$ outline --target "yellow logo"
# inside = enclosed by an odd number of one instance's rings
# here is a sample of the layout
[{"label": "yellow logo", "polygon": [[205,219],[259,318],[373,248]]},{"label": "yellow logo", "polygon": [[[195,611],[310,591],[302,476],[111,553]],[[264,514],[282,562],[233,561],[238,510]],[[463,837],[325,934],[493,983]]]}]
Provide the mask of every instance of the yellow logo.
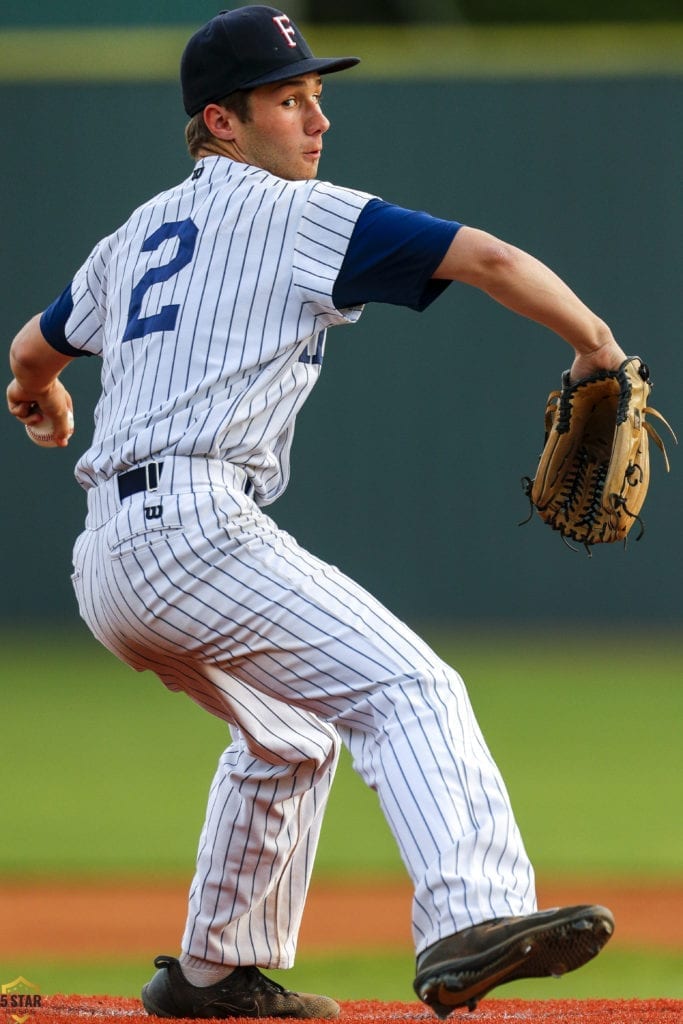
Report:
[{"label": "yellow logo", "polygon": [[38,987],[20,975],[12,981],[0,985],[0,1007],[8,1011],[8,1017],[17,1024],[26,1024],[30,1016],[30,1011],[41,1006],[42,998]]}]

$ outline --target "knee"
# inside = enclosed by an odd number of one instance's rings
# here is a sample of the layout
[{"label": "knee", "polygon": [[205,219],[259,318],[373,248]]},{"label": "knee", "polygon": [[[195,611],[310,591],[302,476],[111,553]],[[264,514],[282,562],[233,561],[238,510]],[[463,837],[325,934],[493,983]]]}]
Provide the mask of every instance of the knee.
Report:
[{"label": "knee", "polygon": [[250,753],[271,766],[281,766],[311,772],[315,777],[336,768],[341,746],[340,736],[332,724],[306,716],[298,726],[289,722],[289,727],[278,732],[262,729],[246,730],[242,723],[240,727],[242,741]]}]

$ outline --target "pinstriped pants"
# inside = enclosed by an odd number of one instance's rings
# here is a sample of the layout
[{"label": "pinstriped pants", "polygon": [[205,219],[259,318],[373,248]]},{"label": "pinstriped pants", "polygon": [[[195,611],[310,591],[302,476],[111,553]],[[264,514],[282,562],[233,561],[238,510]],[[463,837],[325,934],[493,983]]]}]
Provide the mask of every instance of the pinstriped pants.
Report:
[{"label": "pinstriped pants", "polygon": [[210,791],[182,945],[185,953],[216,963],[281,968],[291,966],[324,812],[342,741],[365,783],[375,790],[414,886],[412,920],[416,952],[464,927],[494,917],[530,913],[536,909],[533,871],[514,820],[505,786],[479,730],[462,680],[423,641],[352,580],[302,549],[246,496],[242,469],[198,459],[166,459],[159,490],[119,500],[115,480],[90,491],[87,527],[75,543],[73,580],[82,616],[99,641],[135,670],[153,670],[170,689],[181,691],[229,724],[232,743],[221,756]]}]

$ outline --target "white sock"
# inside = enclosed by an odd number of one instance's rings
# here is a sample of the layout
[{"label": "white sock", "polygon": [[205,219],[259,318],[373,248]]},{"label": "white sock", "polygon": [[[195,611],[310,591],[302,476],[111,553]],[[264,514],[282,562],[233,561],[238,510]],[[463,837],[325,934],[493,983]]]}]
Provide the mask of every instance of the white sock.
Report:
[{"label": "white sock", "polygon": [[213,963],[190,956],[186,954],[182,954],[179,961],[183,975],[189,983],[196,987],[208,987],[224,979],[231,974],[234,969],[232,966]]}]

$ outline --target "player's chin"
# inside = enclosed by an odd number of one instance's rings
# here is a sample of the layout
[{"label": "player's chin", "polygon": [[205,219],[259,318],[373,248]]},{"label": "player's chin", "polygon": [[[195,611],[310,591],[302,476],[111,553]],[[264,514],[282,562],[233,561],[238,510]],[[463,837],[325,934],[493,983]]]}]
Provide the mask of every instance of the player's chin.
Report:
[{"label": "player's chin", "polygon": [[286,180],[291,181],[314,180],[317,176],[317,168],[314,170],[301,170],[297,172],[290,171],[285,174],[280,174],[280,176]]},{"label": "player's chin", "polygon": [[316,177],[320,160],[320,152],[313,153],[307,153],[303,154],[302,163],[302,177],[308,178],[312,178]]},{"label": "player's chin", "polygon": [[294,181],[301,180],[308,180],[316,178],[320,156],[315,156],[304,154],[296,161],[292,161],[286,166],[282,166],[272,171],[286,180]]}]

